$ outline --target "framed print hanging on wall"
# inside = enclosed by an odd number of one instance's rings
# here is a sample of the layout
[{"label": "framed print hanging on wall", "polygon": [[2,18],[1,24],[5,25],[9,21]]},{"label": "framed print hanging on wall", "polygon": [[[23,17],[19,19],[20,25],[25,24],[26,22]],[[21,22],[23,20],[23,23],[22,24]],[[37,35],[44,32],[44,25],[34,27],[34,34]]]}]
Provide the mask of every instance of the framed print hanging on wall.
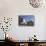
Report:
[{"label": "framed print hanging on wall", "polygon": [[34,26],[35,19],[34,15],[20,15],[18,18],[18,22],[19,26]]}]

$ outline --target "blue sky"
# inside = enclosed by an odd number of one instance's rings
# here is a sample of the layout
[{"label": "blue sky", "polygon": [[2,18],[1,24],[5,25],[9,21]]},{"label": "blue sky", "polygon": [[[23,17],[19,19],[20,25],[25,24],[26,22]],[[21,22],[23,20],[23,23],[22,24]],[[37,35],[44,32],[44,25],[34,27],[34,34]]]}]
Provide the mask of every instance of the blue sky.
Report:
[{"label": "blue sky", "polygon": [[32,21],[34,20],[34,16],[32,15],[28,16],[30,15],[26,16],[19,16],[22,18],[26,20],[27,21],[33,20]]}]

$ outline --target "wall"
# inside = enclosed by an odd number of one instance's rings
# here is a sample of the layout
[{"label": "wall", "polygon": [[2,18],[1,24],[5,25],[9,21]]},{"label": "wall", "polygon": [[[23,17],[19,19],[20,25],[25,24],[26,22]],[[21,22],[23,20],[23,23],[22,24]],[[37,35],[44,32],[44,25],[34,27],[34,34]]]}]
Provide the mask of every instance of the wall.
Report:
[{"label": "wall", "polygon": [[[36,8],[32,8],[29,4],[28,0],[0,0],[0,16],[3,17],[4,16],[8,17],[12,17],[13,19],[12,25],[10,31],[7,32],[11,34],[9,35],[11,35],[15,38],[14,39],[16,38],[18,40],[26,40],[30,38],[28,37],[32,37],[35,33],[37,35],[37,39],[42,40],[46,39],[45,38],[45,20],[44,22],[46,13],[44,12],[46,12],[46,8],[44,8],[45,6],[44,7]],[[35,17],[35,26],[33,27],[22,27],[18,26],[18,16],[20,15],[34,15]],[[2,39],[2,36],[0,36],[0,39]],[[2,31],[0,32],[2,33]],[[1,35],[2,35],[3,34],[1,34]]]}]

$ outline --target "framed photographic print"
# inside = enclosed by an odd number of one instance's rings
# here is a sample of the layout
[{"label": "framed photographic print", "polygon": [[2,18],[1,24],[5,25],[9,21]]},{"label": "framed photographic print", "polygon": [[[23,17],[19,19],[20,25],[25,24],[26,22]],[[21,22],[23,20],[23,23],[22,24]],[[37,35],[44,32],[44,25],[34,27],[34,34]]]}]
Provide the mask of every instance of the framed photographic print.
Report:
[{"label": "framed photographic print", "polygon": [[19,26],[34,26],[35,19],[34,15],[20,15],[18,18],[18,22]]}]

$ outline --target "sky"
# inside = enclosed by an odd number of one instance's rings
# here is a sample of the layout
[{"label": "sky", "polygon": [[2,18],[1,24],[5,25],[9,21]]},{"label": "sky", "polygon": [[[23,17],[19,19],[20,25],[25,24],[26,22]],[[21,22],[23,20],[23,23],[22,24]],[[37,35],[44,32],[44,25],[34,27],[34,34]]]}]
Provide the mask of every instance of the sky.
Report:
[{"label": "sky", "polygon": [[29,16],[29,15],[25,16],[19,16],[22,18],[26,20],[27,21],[32,21],[30,20],[34,21],[34,16],[32,15]]}]

